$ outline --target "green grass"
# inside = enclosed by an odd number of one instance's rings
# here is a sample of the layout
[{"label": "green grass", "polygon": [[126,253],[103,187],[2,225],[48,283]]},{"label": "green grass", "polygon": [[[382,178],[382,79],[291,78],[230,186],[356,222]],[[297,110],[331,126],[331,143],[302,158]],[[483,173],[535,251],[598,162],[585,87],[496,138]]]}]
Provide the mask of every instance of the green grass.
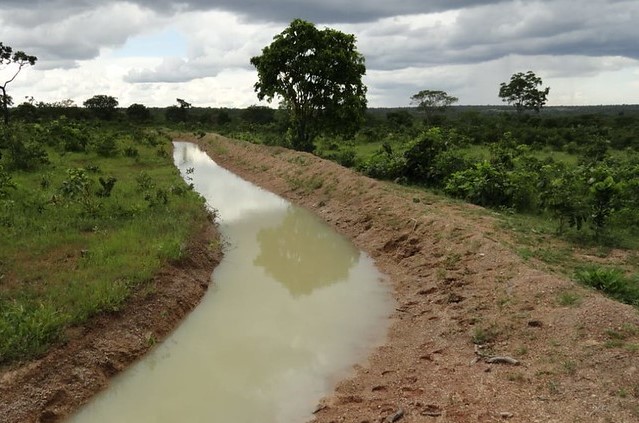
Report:
[{"label": "green grass", "polygon": [[[36,356],[62,338],[65,328],[82,323],[97,313],[117,311],[135,290],[145,284],[163,264],[182,258],[188,237],[208,219],[202,199],[188,188],[173,165],[170,154],[158,154],[158,146],[136,145],[140,156],[105,158],[91,152],[59,154],[49,150],[50,164],[36,172],[14,172],[12,176],[17,188],[10,193],[8,198],[0,201],[0,230],[2,241],[0,248],[0,364]],[[86,208],[82,202],[64,198],[60,190],[69,168],[86,168],[91,182],[87,198],[94,207]],[[100,185],[96,180],[101,176],[118,178],[110,197],[103,198],[94,195]],[[137,179],[141,172],[147,173],[152,186],[142,189]],[[163,140],[162,150],[166,153],[172,150],[168,140]]]},{"label": "green grass", "polygon": [[580,282],[586,285],[601,291],[613,298],[619,301],[639,307],[639,279],[636,275],[631,277],[626,275],[621,269],[601,266],[589,266],[578,270],[575,274],[575,279]]}]

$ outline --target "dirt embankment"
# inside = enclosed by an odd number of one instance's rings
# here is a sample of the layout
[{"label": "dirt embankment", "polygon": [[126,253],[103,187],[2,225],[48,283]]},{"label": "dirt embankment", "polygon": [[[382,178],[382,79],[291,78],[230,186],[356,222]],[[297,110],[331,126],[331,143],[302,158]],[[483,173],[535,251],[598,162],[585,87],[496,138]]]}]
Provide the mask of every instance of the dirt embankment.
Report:
[{"label": "dirt embankment", "polygon": [[[367,362],[355,367],[351,375],[338,384],[333,395],[322,400],[315,415],[316,422],[488,422],[492,421],[541,422],[639,422],[639,315],[637,311],[529,265],[503,246],[493,220],[476,207],[448,202],[421,192],[366,178],[340,166],[307,154],[237,142],[211,135],[197,141],[218,163],[245,178],[314,211],[374,258],[379,268],[388,275],[397,304],[386,344],[376,349]],[[89,326],[69,334],[69,342],[24,367],[0,373],[0,422],[57,421],[106,385],[109,378],[148,350],[155,340],[163,338],[198,301],[206,289],[212,262],[218,259],[208,248],[212,227],[190,246],[189,261],[164,270],[157,278],[152,292],[142,292],[119,314],[100,317]]]},{"label": "dirt embankment", "polygon": [[197,141],[218,163],[246,179],[314,211],[374,258],[380,269],[389,276],[397,306],[386,343],[338,385],[333,395],[323,400],[314,416],[317,422],[483,422],[507,420],[521,422],[639,422],[639,313],[632,307],[620,304],[558,276],[546,273],[532,263],[525,263],[505,246],[492,218],[477,207],[446,201],[415,190],[373,180],[311,155],[228,140],[219,136],[210,135]]},{"label": "dirt embankment", "polygon": [[120,312],[102,315],[91,321],[84,327],[74,328],[67,334],[68,341],[55,348],[42,358],[28,363],[18,368],[0,369],[0,423],[55,422],[69,415],[92,396],[106,387],[110,378],[147,352],[156,342],[164,338],[199,303],[209,284],[212,270],[222,258],[217,244],[218,234],[214,224],[207,224],[197,234],[187,247],[184,261],[163,267],[150,283],[139,290]]}]

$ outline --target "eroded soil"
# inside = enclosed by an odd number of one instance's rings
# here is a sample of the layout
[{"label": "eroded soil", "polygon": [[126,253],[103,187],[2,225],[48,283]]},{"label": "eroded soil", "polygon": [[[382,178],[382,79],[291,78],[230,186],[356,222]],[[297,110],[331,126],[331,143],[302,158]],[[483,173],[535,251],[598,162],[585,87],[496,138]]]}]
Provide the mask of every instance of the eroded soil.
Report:
[{"label": "eroded soil", "polygon": [[[333,395],[322,400],[315,413],[315,422],[635,422],[639,420],[639,314],[635,308],[612,301],[520,258],[510,250],[492,218],[477,207],[446,201],[422,192],[366,178],[350,170],[308,154],[229,140],[210,134],[202,139],[179,138],[198,142],[216,162],[252,182],[314,211],[374,258],[379,268],[388,276],[397,305],[386,342],[338,384]],[[167,271],[178,282],[164,293],[162,302],[151,306],[143,295],[118,316],[104,316],[43,359],[3,374],[0,380],[0,422],[54,421],[87,400],[89,394],[103,388],[111,376],[150,348],[150,339],[161,339],[198,300],[206,286],[211,268],[202,265],[212,260],[203,243],[195,243],[191,262]],[[167,324],[159,328],[153,325],[165,318]],[[577,301],[562,301],[568,293]],[[158,318],[158,313],[168,313],[168,317]]]}]

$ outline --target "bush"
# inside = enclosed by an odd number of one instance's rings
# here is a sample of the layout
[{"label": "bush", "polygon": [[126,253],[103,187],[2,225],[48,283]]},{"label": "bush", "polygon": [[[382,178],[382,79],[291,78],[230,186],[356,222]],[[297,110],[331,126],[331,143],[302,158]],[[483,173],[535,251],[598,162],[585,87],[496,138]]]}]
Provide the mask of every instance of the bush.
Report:
[{"label": "bush", "polygon": [[478,205],[495,207],[502,206],[510,207],[513,206],[513,193],[515,188],[512,184],[510,179],[505,171],[494,166],[487,161],[482,161],[477,163],[471,168],[452,174],[445,186],[445,192],[455,197],[464,199]]},{"label": "bush", "polygon": [[595,266],[591,266],[579,270],[574,274],[577,281],[601,291],[605,293],[611,297],[628,304],[639,306],[639,281],[637,277],[627,277],[622,270],[618,269]]},{"label": "bush", "polygon": [[400,154],[394,153],[389,145],[385,144],[383,148],[377,152],[362,164],[359,170],[368,176],[375,178],[382,179],[393,180],[397,178],[402,177],[405,171],[406,164],[405,157]]},{"label": "bush", "polygon": [[29,171],[37,169],[41,166],[49,163],[48,155],[43,146],[35,140],[33,134],[24,127],[20,128],[14,126],[7,128],[4,135],[5,137],[7,152],[5,159],[7,169],[12,170],[24,170]]},{"label": "bush", "polygon": [[98,134],[94,140],[94,144],[95,150],[99,156],[106,157],[113,157],[117,156],[118,152],[118,145],[117,138],[112,134]]},{"label": "bush", "polygon": [[2,164],[0,164],[0,200],[7,198],[9,193],[9,189],[15,189],[16,187],[12,180],[11,175],[7,172],[3,168]]}]

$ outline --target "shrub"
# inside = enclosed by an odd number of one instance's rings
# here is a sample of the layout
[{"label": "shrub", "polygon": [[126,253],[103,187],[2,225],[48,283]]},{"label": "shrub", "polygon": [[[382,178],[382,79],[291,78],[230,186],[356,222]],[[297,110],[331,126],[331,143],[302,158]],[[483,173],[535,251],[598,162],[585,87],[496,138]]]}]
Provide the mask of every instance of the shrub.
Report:
[{"label": "shrub", "polygon": [[637,277],[627,277],[622,270],[614,268],[610,268],[595,266],[591,266],[579,270],[574,274],[577,281],[601,291],[605,293],[611,297],[628,304],[639,306],[639,281]]},{"label": "shrub", "polygon": [[394,153],[387,143],[383,148],[372,156],[361,165],[360,171],[371,177],[381,179],[395,179],[403,176],[406,164],[404,156],[400,154]]},{"label": "shrub", "polygon": [[445,186],[445,191],[449,194],[455,197],[464,199],[478,205],[487,206],[502,206],[511,207],[513,204],[513,193],[514,189],[508,175],[505,171],[494,166],[487,161],[482,161],[477,163],[471,168],[455,173],[449,178]]},{"label": "shrub", "polygon": [[94,144],[95,150],[99,156],[106,157],[113,157],[117,156],[118,152],[118,145],[117,138],[112,134],[98,134],[94,140]]},{"label": "shrub", "polygon": [[3,167],[0,163],[0,200],[8,197],[9,189],[15,189],[16,187],[12,180],[11,175],[7,172],[6,172]]}]

